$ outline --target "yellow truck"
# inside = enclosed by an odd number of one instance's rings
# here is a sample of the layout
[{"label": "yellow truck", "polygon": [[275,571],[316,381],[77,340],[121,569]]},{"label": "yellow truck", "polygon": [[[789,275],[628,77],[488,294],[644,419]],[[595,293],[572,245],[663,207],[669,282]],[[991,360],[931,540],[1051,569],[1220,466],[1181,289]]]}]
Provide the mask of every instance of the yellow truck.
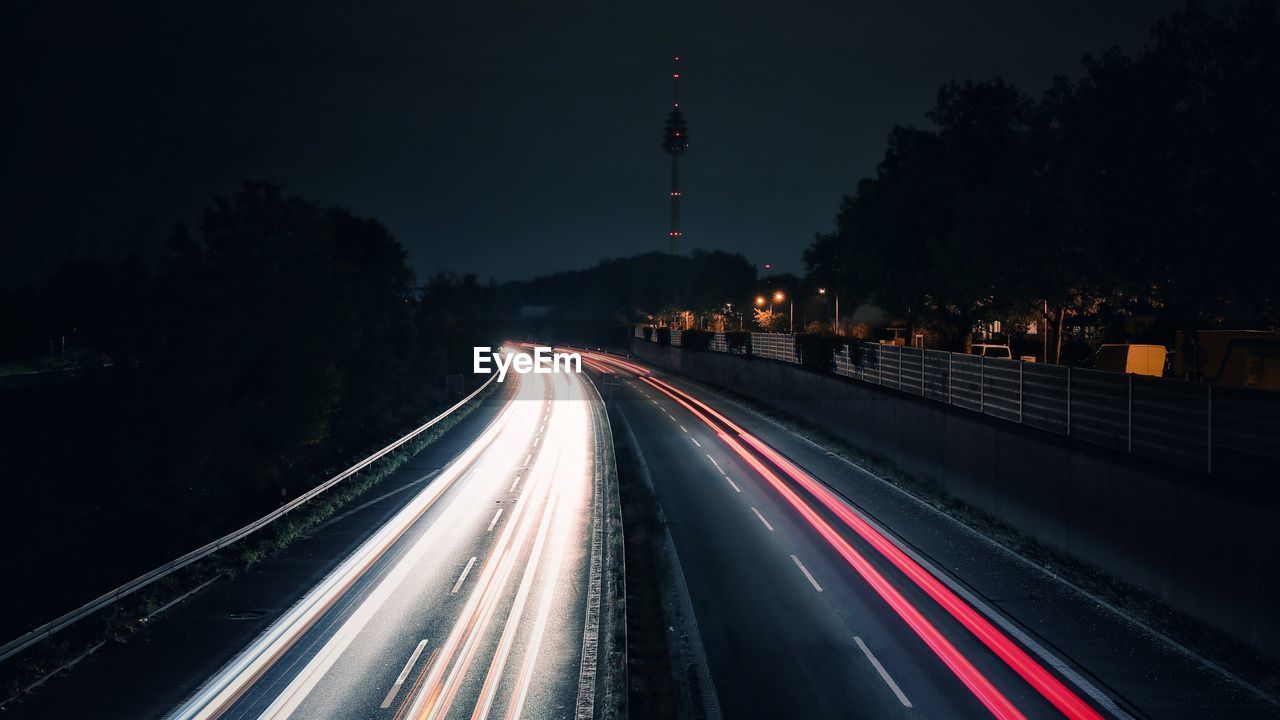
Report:
[{"label": "yellow truck", "polygon": [[1097,369],[1159,377],[1164,375],[1166,365],[1167,351],[1165,347],[1159,345],[1139,344],[1102,344],[1097,351],[1094,364]]},{"label": "yellow truck", "polygon": [[1210,381],[1223,385],[1275,389],[1280,389],[1280,332],[1245,330],[1199,331],[1187,339],[1181,331],[1177,333],[1174,372],[1177,377]]}]

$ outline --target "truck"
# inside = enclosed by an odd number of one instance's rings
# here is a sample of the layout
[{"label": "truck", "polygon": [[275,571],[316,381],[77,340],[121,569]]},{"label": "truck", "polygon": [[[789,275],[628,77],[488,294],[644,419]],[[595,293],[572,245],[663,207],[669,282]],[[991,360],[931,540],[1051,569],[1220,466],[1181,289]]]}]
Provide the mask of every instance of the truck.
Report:
[{"label": "truck", "polygon": [[1146,344],[1102,344],[1095,354],[1094,365],[1097,369],[1159,377],[1165,374],[1168,352],[1166,348],[1160,345]]},{"label": "truck", "polygon": [[1275,389],[1280,389],[1280,332],[1253,330],[1213,330],[1187,333],[1180,331],[1176,333],[1176,347],[1173,371],[1176,376],[1191,380],[1201,380],[1229,386]]}]

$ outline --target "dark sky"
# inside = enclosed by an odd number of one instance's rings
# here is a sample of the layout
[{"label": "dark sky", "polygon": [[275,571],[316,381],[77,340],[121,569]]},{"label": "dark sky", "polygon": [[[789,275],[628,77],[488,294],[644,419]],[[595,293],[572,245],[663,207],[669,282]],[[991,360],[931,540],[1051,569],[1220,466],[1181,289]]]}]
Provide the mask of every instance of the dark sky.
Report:
[{"label": "dark sky", "polygon": [[841,196],[875,168],[893,123],[922,123],[939,85],[951,78],[1002,76],[1037,94],[1054,74],[1077,74],[1081,55],[1115,45],[1135,51],[1156,19],[1182,3],[1175,0],[892,0],[828,2],[623,3],[619,2],[436,3],[416,1],[360,3],[176,2],[80,4],[17,2],[3,11],[4,143],[0,228],[6,245],[50,254],[48,236],[115,234],[149,219],[162,229],[176,220],[192,220],[210,193],[231,191],[241,179],[273,179],[302,194],[383,219],[406,246],[419,277],[446,268],[503,280],[592,265],[597,259],[666,248],[668,161],[659,143],[670,92],[670,55],[684,59],[682,94],[693,143],[683,163],[686,246],[740,251],[753,261],[800,272],[802,249],[816,231],[828,228]]}]

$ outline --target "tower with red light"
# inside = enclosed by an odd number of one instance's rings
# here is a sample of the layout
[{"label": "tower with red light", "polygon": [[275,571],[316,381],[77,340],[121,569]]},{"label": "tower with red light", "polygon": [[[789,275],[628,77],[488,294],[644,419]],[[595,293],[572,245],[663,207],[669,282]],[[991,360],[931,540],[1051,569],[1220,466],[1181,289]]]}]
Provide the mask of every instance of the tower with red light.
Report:
[{"label": "tower with red light", "polygon": [[667,117],[664,130],[663,145],[664,151],[671,156],[670,224],[669,237],[670,254],[679,254],[682,235],[680,228],[680,204],[681,194],[679,182],[679,158],[688,148],[687,124],[679,105],[678,86],[680,75],[679,57],[675,57],[673,64],[673,106]]}]

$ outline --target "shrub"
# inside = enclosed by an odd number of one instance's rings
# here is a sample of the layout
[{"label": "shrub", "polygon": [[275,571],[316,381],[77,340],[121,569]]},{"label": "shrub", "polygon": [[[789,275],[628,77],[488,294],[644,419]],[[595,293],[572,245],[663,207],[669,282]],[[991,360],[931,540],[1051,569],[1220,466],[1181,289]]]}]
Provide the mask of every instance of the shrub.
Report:
[{"label": "shrub", "polygon": [[750,354],[750,333],[745,331],[724,332],[727,348],[729,352],[734,352]]},{"label": "shrub", "polygon": [[684,349],[692,351],[703,351],[707,350],[713,334],[702,330],[687,330],[682,333],[681,340],[681,344]]}]

